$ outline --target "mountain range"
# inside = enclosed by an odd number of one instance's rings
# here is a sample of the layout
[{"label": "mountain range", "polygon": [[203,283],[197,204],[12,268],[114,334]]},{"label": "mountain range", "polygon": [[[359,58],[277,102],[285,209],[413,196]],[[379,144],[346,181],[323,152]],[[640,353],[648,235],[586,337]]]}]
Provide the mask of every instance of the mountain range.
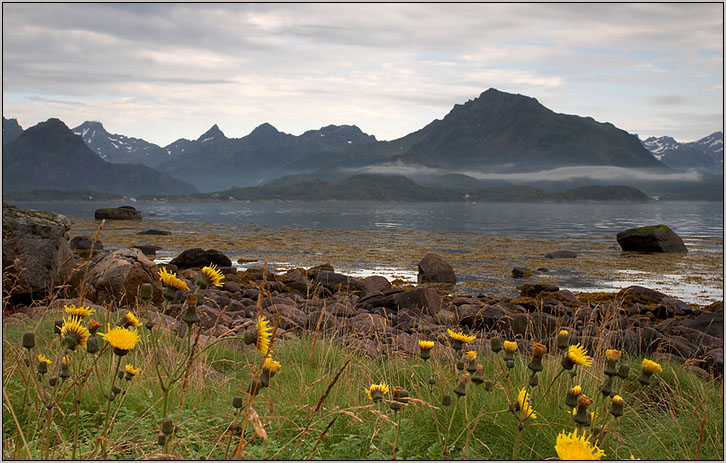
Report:
[{"label": "mountain range", "polygon": [[694,142],[680,143],[671,137],[666,136],[660,137],[650,137],[643,141],[643,145],[660,161],[666,165],[675,169],[695,169],[708,172],[723,171],[723,157],[724,153],[723,132],[716,132]]},{"label": "mountain range", "polygon": [[167,174],[140,164],[113,164],[102,159],[88,147],[82,138],[74,134],[62,121],[53,118],[26,130],[15,139],[3,145],[3,193],[14,191],[27,191],[37,189],[76,190],[95,190],[101,192],[131,195],[154,194],[179,194],[196,192],[196,188]]},{"label": "mountain range", "polygon": [[[608,123],[598,122],[591,118],[556,113],[540,104],[535,98],[489,89],[476,98],[455,106],[443,119],[434,121],[417,131],[392,141],[379,141],[352,125],[331,125],[296,136],[281,132],[268,123],[264,123],[242,138],[228,138],[216,124],[195,140],[180,139],[164,147],[135,138],[109,133],[100,122],[87,121],[65,134],[59,146],[70,144],[69,134],[74,137],[73,148],[85,161],[76,166],[79,173],[92,164],[96,172],[115,166],[137,164],[131,179],[154,174],[159,176],[156,185],[143,188],[137,182],[133,187],[121,176],[97,187],[79,185],[68,176],[56,175],[45,184],[20,180],[25,172],[16,170],[20,176],[3,182],[3,192],[10,186],[27,191],[32,186],[48,188],[51,184],[62,190],[85,188],[108,192],[163,194],[173,191],[184,195],[196,189],[207,192],[220,191],[232,188],[317,180],[336,182],[360,174],[383,173],[403,173],[426,187],[459,189],[463,182],[474,189],[507,185],[513,173],[541,173],[548,185],[563,191],[581,184],[546,178],[549,172],[606,168],[611,176],[623,173],[649,171],[663,176],[693,168],[723,176],[723,132],[717,132],[696,142],[681,144],[668,137],[641,139]],[[17,141],[26,136],[38,137],[37,126],[23,132],[16,120],[3,118],[3,167],[19,164]],[[34,145],[26,141],[24,156],[48,157],[60,163],[62,158],[47,145],[42,153],[29,153],[26,146]],[[50,173],[45,172],[29,178],[41,180]],[[57,126],[60,121],[52,119],[45,123]],[[26,162],[24,169],[32,172],[34,167]],[[138,167],[150,168],[142,174]],[[54,133],[60,136],[62,131],[57,127]],[[500,175],[503,180],[495,180],[492,176]],[[628,185],[639,187],[636,180]],[[89,153],[96,156],[91,163]]]}]

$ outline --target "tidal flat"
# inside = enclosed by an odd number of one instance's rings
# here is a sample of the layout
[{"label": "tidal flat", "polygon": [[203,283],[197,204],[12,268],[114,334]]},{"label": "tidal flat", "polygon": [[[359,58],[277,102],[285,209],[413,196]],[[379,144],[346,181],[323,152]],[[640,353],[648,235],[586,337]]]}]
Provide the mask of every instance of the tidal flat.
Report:
[{"label": "tidal flat", "polygon": [[[437,253],[452,264],[457,275],[457,284],[453,291],[458,294],[487,294],[495,296],[518,296],[516,286],[526,282],[549,282],[574,292],[611,292],[635,284],[657,290],[692,304],[704,306],[723,299],[723,238],[682,235],[688,254],[651,254],[622,252],[614,236],[568,236],[561,239],[497,234],[449,233],[386,229],[346,230],[225,224],[221,223],[165,221],[153,219],[139,222],[125,221],[105,221],[101,228],[99,238],[107,250],[144,244],[162,247],[153,260],[167,262],[186,249],[198,247],[222,251],[240,269],[262,267],[266,259],[271,271],[280,272],[299,267],[307,268],[329,262],[339,272],[360,277],[379,274],[399,285],[416,284],[417,264],[426,253]],[[72,223],[71,236],[95,236],[102,223],[91,218],[69,217]],[[545,259],[545,254],[559,250],[575,251],[577,258]],[[524,278],[512,278],[514,266],[530,270],[531,276]],[[142,231],[153,228],[169,231],[172,235],[138,235]]]}]

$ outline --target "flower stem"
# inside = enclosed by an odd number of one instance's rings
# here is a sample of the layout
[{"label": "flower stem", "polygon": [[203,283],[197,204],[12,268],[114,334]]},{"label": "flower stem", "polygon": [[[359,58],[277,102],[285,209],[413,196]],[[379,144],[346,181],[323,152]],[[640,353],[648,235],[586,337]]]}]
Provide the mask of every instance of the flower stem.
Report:
[{"label": "flower stem", "polygon": [[402,414],[402,410],[398,412],[396,412],[398,416],[398,417],[396,429],[396,433],[394,442],[393,447],[393,453],[392,460],[396,460],[397,455],[398,445],[400,430],[401,418]]}]

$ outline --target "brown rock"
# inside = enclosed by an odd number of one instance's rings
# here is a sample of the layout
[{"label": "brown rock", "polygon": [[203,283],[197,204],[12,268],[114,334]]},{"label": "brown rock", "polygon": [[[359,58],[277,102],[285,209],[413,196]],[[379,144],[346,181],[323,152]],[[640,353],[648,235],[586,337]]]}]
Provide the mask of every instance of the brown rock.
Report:
[{"label": "brown rock", "polygon": [[456,276],[451,265],[438,255],[436,254],[426,254],[418,264],[418,283],[435,283],[456,284]]},{"label": "brown rock", "polygon": [[105,303],[111,301],[115,301],[121,304],[135,304],[138,289],[142,284],[149,283],[154,287],[154,301],[160,303],[163,289],[158,276],[158,266],[150,260],[138,249],[119,249],[96,259],[87,276],[88,288],[88,298],[98,303]]}]

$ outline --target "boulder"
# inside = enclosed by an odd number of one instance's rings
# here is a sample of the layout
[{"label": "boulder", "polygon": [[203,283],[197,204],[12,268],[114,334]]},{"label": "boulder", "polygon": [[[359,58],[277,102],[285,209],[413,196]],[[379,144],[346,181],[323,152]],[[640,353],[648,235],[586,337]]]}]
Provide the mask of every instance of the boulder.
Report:
[{"label": "boulder", "polygon": [[552,252],[551,252],[544,255],[545,258],[553,259],[570,258],[576,258],[577,256],[578,255],[574,252],[565,250],[560,250]]},{"label": "boulder", "polygon": [[148,229],[140,232],[137,234],[146,235],[171,235],[171,232],[163,230],[152,229]]},{"label": "boulder", "polygon": [[192,248],[184,251],[171,261],[170,264],[174,265],[181,269],[185,268],[202,267],[209,266],[210,264],[214,264],[219,267],[231,267],[232,263],[229,258],[219,251],[212,249],[206,250],[206,251],[200,248]]},{"label": "boulder", "polygon": [[724,316],[723,312],[705,312],[692,319],[683,320],[682,326],[705,333],[709,335],[723,340],[724,332]]},{"label": "boulder", "polygon": [[658,225],[634,228],[618,233],[616,237],[618,243],[623,251],[650,252],[687,253],[688,251],[681,238],[666,225]]},{"label": "boulder", "polygon": [[399,309],[414,309],[428,315],[435,316],[441,308],[441,301],[436,291],[430,288],[423,286],[419,286],[412,290],[396,294],[393,299]]},{"label": "boulder", "polygon": [[366,291],[371,292],[380,292],[390,290],[392,286],[389,281],[384,277],[375,275],[367,277],[363,280],[365,287]]},{"label": "boulder", "polygon": [[2,222],[3,234],[2,254],[3,258],[3,288],[13,296],[22,294],[44,296],[56,285],[65,282],[73,270],[73,258],[69,243],[68,233],[71,227],[70,222],[65,216],[46,211],[24,210],[3,203],[3,218]]},{"label": "boulder", "polygon": [[511,272],[513,278],[527,278],[531,276],[532,274],[533,273],[529,270],[524,268],[518,267],[514,267]]},{"label": "boulder", "polygon": [[145,255],[150,256],[156,256],[156,252],[162,249],[162,247],[161,246],[151,245],[134,245],[136,246],[131,246],[131,248],[138,249],[142,251]]},{"label": "boulder", "polygon": [[154,289],[154,301],[160,303],[163,289],[158,276],[159,267],[138,249],[119,249],[95,259],[87,274],[88,292],[88,298],[98,303],[115,301],[121,304],[135,304],[138,289],[142,284],[151,283]]},{"label": "boulder", "polygon": [[433,283],[456,284],[456,276],[451,265],[438,255],[430,253],[424,256],[418,264],[418,283]]},{"label": "boulder", "polygon": [[105,208],[97,209],[94,215],[96,220],[106,219],[107,220],[142,220],[142,216],[141,212],[131,206],[121,206],[114,208]]},{"label": "boulder", "polygon": [[69,243],[72,250],[77,251],[92,251],[95,253],[104,249],[103,243],[99,240],[95,240],[91,238],[84,236],[75,236]]},{"label": "boulder", "polygon": [[361,280],[331,271],[327,270],[318,270],[314,275],[316,281],[325,287],[331,289],[339,285],[339,288],[345,290],[361,290],[365,289],[365,284]]}]

